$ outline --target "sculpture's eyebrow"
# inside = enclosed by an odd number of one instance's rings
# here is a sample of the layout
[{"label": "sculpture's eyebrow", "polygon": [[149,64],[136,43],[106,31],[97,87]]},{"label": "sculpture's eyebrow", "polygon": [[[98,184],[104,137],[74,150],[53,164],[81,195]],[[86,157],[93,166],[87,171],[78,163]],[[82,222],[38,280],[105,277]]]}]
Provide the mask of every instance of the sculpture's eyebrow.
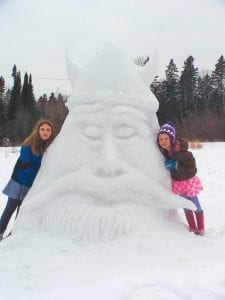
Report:
[{"label": "sculpture's eyebrow", "polygon": [[141,110],[137,107],[131,106],[117,105],[112,107],[112,111],[113,115],[117,115],[121,114],[126,115],[133,115],[138,118],[143,120],[143,118],[145,122],[147,122],[149,121],[147,117],[143,112],[142,110]]},{"label": "sculpture's eyebrow", "polygon": [[77,104],[75,108],[74,108],[76,112],[83,113],[91,113],[103,111],[104,107],[103,103],[99,102],[100,103],[89,103]]},{"label": "sculpture's eyebrow", "polygon": [[111,111],[112,115],[117,115],[130,116],[132,115],[148,124],[149,120],[145,113],[137,106],[130,105],[112,104],[100,102],[94,103],[87,103],[77,104],[75,108],[76,113],[87,114],[102,112],[106,109]]}]

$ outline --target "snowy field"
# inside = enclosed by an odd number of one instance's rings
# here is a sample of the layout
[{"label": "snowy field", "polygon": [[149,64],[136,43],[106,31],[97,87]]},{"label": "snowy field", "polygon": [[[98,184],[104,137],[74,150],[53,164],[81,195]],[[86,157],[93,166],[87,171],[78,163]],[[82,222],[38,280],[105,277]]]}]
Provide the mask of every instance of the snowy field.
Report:
[{"label": "snowy field", "polygon": [[[178,300],[184,299],[189,300],[225,300],[225,196],[224,192],[225,174],[225,165],[224,161],[225,143],[204,143],[203,148],[193,151],[197,161],[198,174],[204,184],[204,190],[199,197],[205,212],[206,222],[206,233],[204,237],[197,236],[187,231],[182,210],[164,215],[162,219],[163,227],[153,226],[149,230],[149,234],[128,236],[106,242],[92,243],[77,243],[67,238],[38,234],[28,238],[19,238],[16,233],[0,243],[0,279],[1,299],[8,300],[46,300],[72,299],[81,300]],[[16,159],[18,155],[18,149],[6,148],[0,148],[0,185],[1,191],[9,178]],[[0,210],[4,208],[6,197],[1,193]]]}]

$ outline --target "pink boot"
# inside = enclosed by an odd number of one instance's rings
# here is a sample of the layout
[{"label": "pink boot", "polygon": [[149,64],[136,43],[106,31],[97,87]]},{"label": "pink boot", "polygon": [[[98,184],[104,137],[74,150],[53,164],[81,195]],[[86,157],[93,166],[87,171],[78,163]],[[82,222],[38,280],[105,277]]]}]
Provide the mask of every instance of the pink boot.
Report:
[{"label": "pink boot", "polygon": [[200,235],[203,236],[205,232],[204,231],[204,215],[203,211],[199,213],[195,212],[197,213],[195,213],[197,221],[197,224],[199,232]]},{"label": "pink boot", "polygon": [[189,227],[189,231],[192,232],[196,233],[194,234],[198,234],[200,233],[195,221],[194,215],[192,211],[189,211],[185,212],[186,219],[188,223]]}]

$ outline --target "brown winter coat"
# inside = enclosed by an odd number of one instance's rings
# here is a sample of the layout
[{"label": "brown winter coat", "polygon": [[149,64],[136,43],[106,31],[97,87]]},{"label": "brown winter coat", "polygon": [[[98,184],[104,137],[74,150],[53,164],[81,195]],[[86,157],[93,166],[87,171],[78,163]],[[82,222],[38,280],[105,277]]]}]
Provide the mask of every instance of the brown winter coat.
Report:
[{"label": "brown winter coat", "polygon": [[174,153],[173,160],[174,158],[177,162],[177,169],[171,171],[171,177],[173,180],[180,181],[187,180],[191,178],[196,175],[197,171],[195,159],[193,155],[189,150],[188,152],[188,142],[186,139],[182,138],[178,138],[176,139],[180,144],[180,150]]}]

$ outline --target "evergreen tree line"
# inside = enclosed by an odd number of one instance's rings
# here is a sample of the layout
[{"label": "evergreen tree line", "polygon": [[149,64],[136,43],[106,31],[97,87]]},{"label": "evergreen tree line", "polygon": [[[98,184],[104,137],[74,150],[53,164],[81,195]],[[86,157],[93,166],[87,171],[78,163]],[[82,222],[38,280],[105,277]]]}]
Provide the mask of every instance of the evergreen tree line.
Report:
[{"label": "evergreen tree line", "polygon": [[0,76],[0,145],[18,145],[28,136],[37,120],[41,118],[46,118],[52,121],[56,126],[56,131],[59,131],[63,123],[68,112],[66,105],[67,97],[60,94],[56,97],[53,92],[48,99],[46,93],[36,101],[34,94],[31,73],[28,77],[27,71],[24,76],[23,85],[21,81],[21,73],[17,69],[15,64],[12,69],[13,85],[11,89],[6,89],[4,77]]},{"label": "evergreen tree line", "polygon": [[178,69],[172,58],[165,70],[166,79],[160,80],[156,77],[150,87],[157,98],[159,102],[159,109],[157,113],[160,125],[171,120],[175,124],[179,135],[185,136],[191,140],[210,141],[220,140],[225,141],[225,60],[222,54],[215,65],[215,69],[209,74],[203,74],[201,77],[197,69],[194,65],[194,58],[190,55],[184,63],[183,69],[179,77],[178,73]]},{"label": "evergreen tree line", "polygon": [[[183,70],[179,76],[177,67],[172,58],[165,70],[165,79],[161,80],[156,77],[150,87],[157,98],[159,102],[159,109],[157,113],[160,125],[166,122],[170,121],[174,122],[178,133],[192,140],[196,139],[206,141],[222,140],[225,141],[225,58],[221,55],[217,62],[213,71],[209,74],[199,75],[198,69],[194,65],[194,58],[190,55],[184,63]],[[8,141],[12,145],[20,144],[31,131],[37,120],[41,118],[47,118],[54,122],[58,133],[68,113],[68,109],[66,105],[67,97],[60,94],[57,97],[53,92],[49,97],[45,94],[36,100],[34,95],[32,81],[32,76],[25,73],[23,83],[21,81],[21,73],[14,64],[12,72],[13,82],[12,88],[6,90],[4,77],[0,76],[0,145],[5,145]]]}]

